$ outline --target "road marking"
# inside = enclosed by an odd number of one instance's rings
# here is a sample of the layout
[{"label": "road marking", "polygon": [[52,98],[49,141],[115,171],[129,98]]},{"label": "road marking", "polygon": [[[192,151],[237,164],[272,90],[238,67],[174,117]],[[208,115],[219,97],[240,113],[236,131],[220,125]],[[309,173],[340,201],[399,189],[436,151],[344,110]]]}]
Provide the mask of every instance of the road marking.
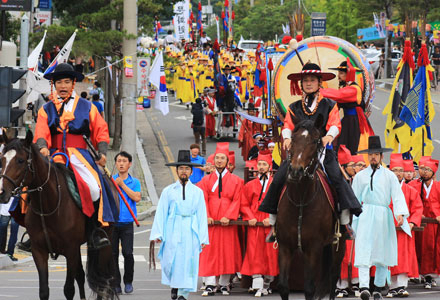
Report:
[{"label": "road marking", "polygon": [[381,110],[379,107],[373,104],[372,103],[372,107],[377,110]]},{"label": "road marking", "polygon": [[152,230],[150,229],[146,229],[146,230],[135,232],[134,235],[144,233],[149,232]]},{"label": "road marking", "polygon": [[440,140],[436,139],[434,139],[434,142],[438,143],[439,144],[440,144]]},{"label": "road marking", "polygon": [[183,116],[177,116],[179,117],[174,117],[174,119],[187,121],[191,121],[192,119],[191,117]]},{"label": "road marking", "polygon": [[0,294],[0,298],[4,298],[2,297],[9,298],[18,298],[18,296],[8,295],[6,295]]},{"label": "road marking", "polygon": [[[137,262],[146,262],[145,256],[143,255],[133,255],[134,257],[134,261]],[[124,259],[122,255],[119,255],[119,262],[120,264],[123,263]],[[87,260],[87,256],[82,255],[81,258],[82,262],[86,262]]]}]

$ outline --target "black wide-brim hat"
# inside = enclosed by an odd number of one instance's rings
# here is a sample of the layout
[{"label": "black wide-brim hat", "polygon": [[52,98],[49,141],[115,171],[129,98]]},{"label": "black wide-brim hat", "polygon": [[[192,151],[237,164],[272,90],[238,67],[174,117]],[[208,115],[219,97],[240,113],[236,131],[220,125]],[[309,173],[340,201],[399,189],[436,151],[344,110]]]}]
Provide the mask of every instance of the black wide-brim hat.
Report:
[{"label": "black wide-brim hat", "polygon": [[72,78],[76,79],[77,82],[81,82],[84,78],[84,75],[80,73],[75,71],[72,65],[66,63],[62,63],[58,65],[57,65],[55,69],[52,73],[45,74],[44,77],[45,78],[49,80],[57,80],[65,78]]},{"label": "black wide-brim hat", "polygon": [[379,136],[369,136],[368,145],[368,149],[363,150],[356,152],[359,154],[382,153],[387,152],[391,152],[394,150],[390,148],[382,148]]},{"label": "black wide-brim hat", "polygon": [[288,75],[288,79],[293,81],[297,81],[302,80],[305,76],[310,75],[314,75],[321,78],[322,81],[326,81],[334,79],[337,76],[333,73],[329,72],[322,72],[320,67],[316,64],[312,63],[308,63],[303,66],[303,67],[301,72],[297,73],[292,73]]},{"label": "black wide-brim hat", "polygon": [[225,67],[221,70],[232,70],[233,68],[229,65],[225,65]]},{"label": "black wide-brim hat", "polygon": [[202,164],[192,163],[191,161],[191,157],[190,150],[179,150],[178,154],[178,158],[177,162],[167,163],[164,165],[169,166],[177,166],[175,167],[182,166],[199,167],[203,166]]},{"label": "black wide-brim hat", "polygon": [[[347,61],[343,61],[338,67],[333,68],[329,68],[329,70],[332,70],[343,71],[347,72],[348,68],[347,67]],[[362,72],[362,70],[358,68],[353,66],[353,68],[354,68],[356,72]]]},{"label": "black wide-brim hat", "polygon": [[252,111],[250,110],[257,111],[258,111],[258,108],[255,108],[255,107],[254,103],[249,103],[247,108],[243,109],[245,110]]}]

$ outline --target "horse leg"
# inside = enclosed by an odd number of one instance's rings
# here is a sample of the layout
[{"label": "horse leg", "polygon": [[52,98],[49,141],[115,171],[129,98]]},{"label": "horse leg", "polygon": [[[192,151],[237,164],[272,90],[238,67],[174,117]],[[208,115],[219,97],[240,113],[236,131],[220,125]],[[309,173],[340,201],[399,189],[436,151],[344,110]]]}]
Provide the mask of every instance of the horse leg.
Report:
[{"label": "horse leg", "polygon": [[85,300],[86,299],[85,294],[85,274],[82,263],[81,259],[81,255],[79,253],[78,266],[76,276],[75,278],[78,285],[80,297],[81,300]]},{"label": "horse leg", "polygon": [[310,249],[310,251],[304,251],[304,291],[306,300],[311,300],[315,299],[316,292],[317,288],[316,289],[316,284],[320,278],[321,273],[322,249],[320,246],[315,246],[315,249]]},{"label": "horse leg", "polygon": [[80,257],[80,251],[79,251],[73,247],[70,249],[75,249],[68,252],[66,255],[67,270],[66,279],[64,287],[64,294],[66,298],[66,299],[71,300],[73,299],[75,292],[74,282],[77,275],[78,264]]},{"label": "horse leg", "polygon": [[32,255],[36,266],[38,271],[39,279],[39,294],[40,300],[45,300],[49,299],[49,295],[48,274],[48,254],[47,252],[37,248],[35,245],[32,245]]},{"label": "horse leg", "polygon": [[279,254],[278,258],[279,262],[279,272],[280,270],[278,281],[278,289],[282,300],[288,300],[289,294],[289,279],[290,267],[293,255],[292,251],[286,246],[281,246],[280,244],[279,250]]}]

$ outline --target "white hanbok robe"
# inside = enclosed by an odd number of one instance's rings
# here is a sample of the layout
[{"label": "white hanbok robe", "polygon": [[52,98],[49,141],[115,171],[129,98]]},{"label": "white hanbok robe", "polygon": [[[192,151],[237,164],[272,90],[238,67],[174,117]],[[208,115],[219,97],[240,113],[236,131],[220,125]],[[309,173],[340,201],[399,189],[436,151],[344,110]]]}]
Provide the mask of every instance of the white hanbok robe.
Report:
[{"label": "white hanbok robe", "polygon": [[185,185],[185,200],[183,200],[182,185],[179,180],[164,189],[161,195],[156,212],[150,236],[150,240],[162,239],[158,257],[161,261],[162,277],[162,284],[168,285],[173,288],[183,289],[189,292],[195,292],[197,289],[197,285],[199,266],[199,256],[202,249],[201,244],[209,245],[207,214],[203,191],[189,181]]},{"label": "white hanbok robe", "polygon": [[385,266],[396,266],[398,261],[397,258],[397,242],[396,231],[392,212],[389,206],[392,200],[393,203],[394,216],[403,215],[405,219],[409,214],[407,205],[399,182],[396,176],[393,172],[382,166],[376,171],[373,177],[373,191],[371,188],[371,176],[373,171],[370,165],[369,167],[354,176],[352,187],[357,198],[362,205],[363,211],[359,217],[353,217],[353,228],[356,232],[355,247],[355,253],[356,253],[354,265],[357,267],[370,267],[374,265]]}]

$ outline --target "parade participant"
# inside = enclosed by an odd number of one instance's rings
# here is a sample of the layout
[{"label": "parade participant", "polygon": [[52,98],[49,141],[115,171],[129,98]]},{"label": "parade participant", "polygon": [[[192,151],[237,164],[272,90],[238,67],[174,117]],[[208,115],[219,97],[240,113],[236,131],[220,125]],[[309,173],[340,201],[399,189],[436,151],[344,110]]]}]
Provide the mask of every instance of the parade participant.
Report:
[{"label": "parade participant", "polygon": [[[209,229],[209,238],[210,244],[202,253],[200,257],[200,276],[205,277],[206,288],[202,296],[214,295],[217,283],[217,279],[220,286],[220,292],[224,295],[229,295],[229,290],[228,286],[230,281],[231,275],[240,271],[242,261],[240,245],[236,226],[228,226],[230,220],[237,220],[239,213],[241,192],[243,184],[243,180],[237,176],[232,174],[227,170],[227,166],[229,154],[229,143],[217,143],[214,159],[215,171],[209,175],[204,177],[198,185],[204,193],[207,210]],[[214,225],[214,221],[220,221],[222,225]]]},{"label": "parade participant", "polygon": [[[113,229],[112,242],[113,257],[115,262],[115,273],[116,277],[114,282],[115,286],[114,287],[117,294],[121,294],[121,276],[119,266],[119,241],[121,244],[122,255],[124,258],[124,272],[123,281],[125,286],[124,290],[126,294],[132,293],[133,291],[134,262],[133,249],[134,233],[133,224],[134,220],[124,202],[121,196],[119,196],[120,207],[119,218]],[[139,180],[131,176],[128,171],[132,165],[132,157],[129,153],[122,151],[115,156],[115,164],[118,171],[118,174],[113,175],[113,178],[120,187],[123,194],[135,216],[137,215],[136,203],[138,203],[141,199],[141,186]]]},{"label": "parade participant", "polygon": [[[284,139],[283,148],[289,151],[290,147],[292,133],[295,127],[293,119],[300,121],[305,120],[315,121],[319,115],[323,118],[323,123],[320,129],[322,136],[321,142],[323,147],[329,146],[338,135],[340,130],[340,124],[339,113],[337,105],[334,101],[327,98],[323,98],[320,94],[320,85],[323,81],[332,80],[335,76],[333,73],[322,72],[319,66],[313,63],[306,63],[300,73],[290,74],[288,77],[291,81],[292,92],[301,93],[298,83],[299,79],[301,81],[302,95],[302,100],[290,104],[284,122],[282,133]],[[343,225],[343,230],[347,232],[350,239],[354,238],[352,230],[350,226],[350,213],[357,215],[361,213],[362,209],[353,192],[348,184],[344,179],[336,159],[335,152],[331,149],[325,149],[324,166],[330,181],[335,188],[337,195],[337,199],[341,212],[341,225]],[[285,160],[281,165],[274,177],[273,182],[259,210],[272,214],[271,219],[272,231],[273,233],[275,223],[279,198],[286,179],[289,164],[289,160]],[[267,240],[272,240],[275,238],[272,234]]]},{"label": "parade participant", "polygon": [[365,160],[364,155],[353,155],[352,158],[355,164],[355,172],[358,173],[366,168],[367,166],[365,162]]},{"label": "parade participant", "polygon": [[405,219],[409,214],[404,195],[399,182],[393,173],[381,165],[384,152],[392,151],[392,149],[382,148],[379,136],[369,136],[369,148],[358,153],[368,153],[370,166],[356,175],[353,181],[352,188],[362,206],[363,212],[359,217],[353,218],[353,227],[356,233],[355,246],[355,258],[354,265],[358,268],[359,276],[360,296],[362,300],[370,299],[371,294],[369,290],[370,282],[370,267],[376,266],[374,283],[375,287],[373,294],[374,299],[382,299],[381,290],[385,285],[388,274],[388,267],[397,266],[397,244],[396,231],[393,219],[393,214],[389,206],[392,201],[395,215],[398,226],[408,225]]},{"label": "parade participant", "polygon": [[[94,229],[99,226],[98,221],[104,226],[108,226],[108,222],[114,222],[117,218],[116,206],[110,188],[104,180],[96,164],[105,166],[109,139],[108,126],[95,107],[91,102],[79,97],[74,90],[75,83],[82,80],[85,76],[74,71],[71,65],[64,63],[57,65],[53,73],[49,73],[43,76],[52,82],[55,89],[51,94],[51,101],[47,102],[39,111],[35,131],[34,141],[40,149],[40,153],[45,157],[57,153],[65,153],[69,159],[69,166],[74,173],[77,182],[82,204],[82,209],[85,215],[89,217],[88,228],[89,245],[98,249],[111,244],[106,237],[100,237],[98,231]],[[82,136],[87,135],[100,154],[100,160],[95,162],[87,149],[87,145]],[[65,163],[64,158],[59,155],[53,158],[56,161]]]},{"label": "parade participant", "polygon": [[[417,258],[415,246],[415,238],[408,235],[402,231],[397,231],[398,264],[390,269],[391,273],[391,283],[389,286],[390,289],[388,293],[387,297],[405,297],[409,296],[407,288],[409,278],[418,278],[419,274]],[[389,168],[397,177],[400,183],[409,211],[409,216],[407,220],[411,229],[415,226],[420,226],[423,209],[423,205],[420,196],[415,189],[404,182],[404,161],[401,154],[391,154]]]},{"label": "parade participant", "polygon": [[[241,206],[240,210],[243,220],[247,220],[249,223],[247,234],[247,244],[246,251],[242,267],[240,273],[243,275],[253,276],[251,291],[255,293],[256,298],[263,295],[267,295],[270,284],[279,273],[278,264],[278,251],[274,248],[272,243],[265,243],[265,236],[270,232],[269,214],[259,211],[258,208],[262,201],[272,181],[272,177],[269,172],[271,168],[272,158],[271,154],[268,152],[264,154],[259,154],[257,161],[258,177],[244,185],[241,198]],[[262,222],[267,227],[255,226],[257,222]]]},{"label": "parade participant", "polygon": [[191,157],[191,161],[192,163],[202,165],[198,167],[194,167],[193,170],[192,174],[189,179],[193,184],[197,183],[203,178],[204,174],[206,161],[205,158],[200,156],[200,148],[199,144],[192,144],[190,147]]},{"label": "parade participant", "polygon": [[196,144],[202,144],[202,156],[206,156],[206,137],[205,116],[208,115],[208,110],[203,104],[201,98],[197,98],[194,104],[192,104],[191,113],[193,116],[191,127],[193,128],[193,132]]},{"label": "parade participant", "polygon": [[180,101],[182,103],[184,103],[188,102],[187,98],[187,94],[186,73],[186,64],[184,58],[180,56],[180,59],[179,64],[176,69],[176,72],[174,78],[178,80],[175,82],[176,94],[176,99]]},{"label": "parade participant", "polygon": [[187,65],[188,68],[186,74],[187,87],[189,88],[188,93],[188,99],[187,97],[188,102],[186,103],[187,109],[189,109],[190,103],[195,103],[195,101],[198,97],[198,89],[197,87],[195,77],[196,79],[196,72],[194,68],[194,64],[195,65],[193,61],[189,61]]},{"label": "parade participant", "polygon": [[165,188],[162,193],[159,201],[150,235],[150,241],[154,241],[161,244],[158,256],[161,262],[162,276],[162,284],[171,286],[171,299],[185,300],[188,299],[189,293],[197,291],[197,287],[199,264],[199,257],[200,253],[205,246],[209,244],[207,218],[205,202],[203,192],[196,186],[192,184],[189,180],[193,167],[200,167],[201,165],[190,162],[190,151],[186,150],[179,150],[177,162],[165,164],[168,166],[176,166],[176,170],[179,180]]},{"label": "parade participant", "polygon": [[353,158],[349,150],[344,146],[346,145],[340,145],[339,149],[338,150],[338,161],[342,168],[343,168],[344,172],[347,177],[346,178],[351,185],[354,176],[356,175],[355,164],[353,160]]},{"label": "parade participant", "polygon": [[260,150],[264,150],[265,143],[264,140],[264,136],[259,131],[252,136],[254,142],[254,146],[250,149],[248,155],[247,160],[252,160],[257,158],[260,151]]},{"label": "parade participant", "polygon": [[[269,141],[268,144],[268,149],[270,152],[272,156],[273,157],[274,157],[273,150],[274,152],[275,147],[275,143],[271,141]],[[274,170],[278,170],[279,166],[275,161],[273,158],[272,162],[272,169]]]},{"label": "parade participant", "polygon": [[[256,143],[253,138],[254,134],[262,131],[261,125],[251,121],[247,119],[242,119],[242,125],[241,125],[238,137],[239,145],[241,149],[241,154],[244,160],[247,160],[251,148],[256,145]],[[248,115],[255,116],[256,110],[253,103],[249,103],[246,109],[244,109],[248,111]]]},{"label": "parade participant", "polygon": [[[440,222],[440,183],[434,180],[435,173],[437,173],[439,161],[435,160],[428,156],[422,156],[419,161],[419,171],[420,179],[411,181],[409,185],[415,188],[421,196],[423,207],[423,217],[433,218]],[[435,259],[438,251],[439,243],[437,242],[438,228],[438,224],[427,223],[422,233],[416,234],[416,247],[420,274],[425,277],[425,289],[431,289],[434,281],[438,276],[439,269]]]},{"label": "parade participant", "polygon": [[234,171],[236,167],[235,160],[235,151],[229,151],[229,159],[228,163],[227,168],[230,173],[234,173],[232,172]]},{"label": "parade participant", "polygon": [[413,160],[404,160],[404,175],[403,173],[404,179],[406,184],[408,184],[414,179],[415,175],[415,170]]},{"label": "parade participant", "polygon": [[337,141],[338,141],[338,145],[343,144],[350,150],[353,155],[358,151],[361,136],[364,136],[364,141],[370,135],[374,135],[374,132],[366,117],[364,112],[365,108],[365,104],[362,97],[362,90],[355,80],[356,72],[361,72],[361,70],[353,67],[347,57],[347,61],[343,61],[337,68],[329,68],[333,70],[338,70],[339,90],[328,88],[321,90],[322,97],[326,97],[336,101],[338,105],[344,112],[344,116],[341,122],[341,131]]},{"label": "parade participant", "polygon": [[208,113],[206,114],[205,119],[206,117],[205,123],[206,131],[205,136],[208,137],[213,138],[216,134],[216,122],[215,115],[217,114],[218,110],[217,104],[216,102],[215,95],[216,89],[212,88],[214,87],[209,87],[207,91],[208,93],[205,99],[207,105],[206,109]]},{"label": "parade participant", "polygon": [[244,103],[248,100],[249,100],[250,87],[251,85],[249,79],[249,68],[251,67],[250,62],[246,60],[242,62],[241,67],[241,74],[240,85],[241,89],[240,98],[242,102],[243,103]]}]

